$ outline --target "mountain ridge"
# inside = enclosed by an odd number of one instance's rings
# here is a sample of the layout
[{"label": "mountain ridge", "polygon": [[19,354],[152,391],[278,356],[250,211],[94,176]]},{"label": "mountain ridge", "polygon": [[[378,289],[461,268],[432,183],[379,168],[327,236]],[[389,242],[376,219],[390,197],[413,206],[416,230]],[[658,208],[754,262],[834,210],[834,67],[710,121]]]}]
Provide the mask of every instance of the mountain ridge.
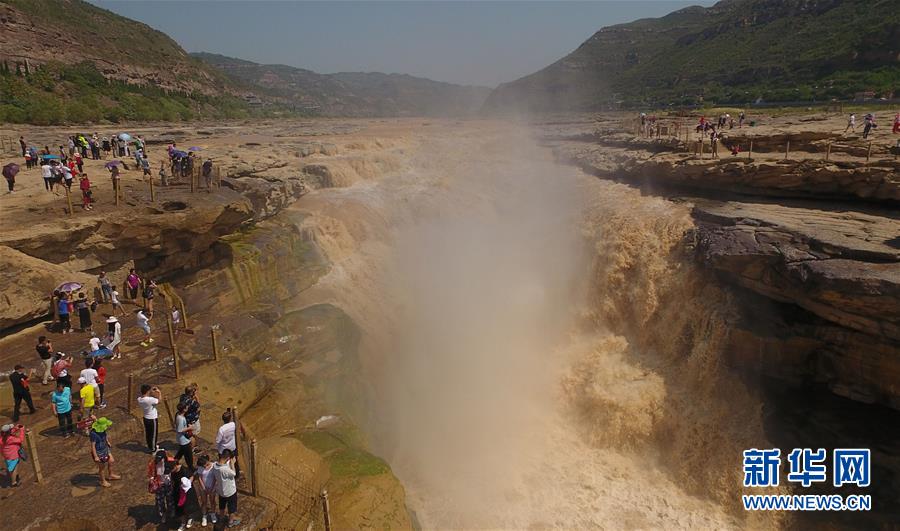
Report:
[{"label": "mountain ridge", "polygon": [[569,54],[535,73],[496,87],[484,106],[487,111],[525,110],[530,111],[595,110],[622,107],[681,105],[714,102],[746,102],[760,98],[773,101],[846,98],[861,90],[882,93],[900,92],[900,4],[895,0],[723,0],[709,7],[691,6],[658,18],[648,18],[601,28]]},{"label": "mountain ridge", "polygon": [[363,72],[342,72],[322,74],[307,69],[281,64],[265,64],[207,52],[195,52],[190,55],[216,68],[241,87],[287,105],[293,105],[299,109],[329,115],[358,116],[429,115],[471,115],[479,109],[492,89],[485,87],[459,85],[401,73]]}]

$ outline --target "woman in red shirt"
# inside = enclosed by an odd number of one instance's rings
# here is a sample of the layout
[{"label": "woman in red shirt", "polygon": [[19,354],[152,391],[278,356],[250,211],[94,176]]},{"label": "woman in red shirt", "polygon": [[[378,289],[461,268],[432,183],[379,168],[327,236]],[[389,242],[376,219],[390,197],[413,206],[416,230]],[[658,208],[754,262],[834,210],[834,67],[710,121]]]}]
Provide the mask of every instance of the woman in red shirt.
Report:
[{"label": "woman in red shirt", "polygon": [[88,174],[82,174],[80,181],[80,188],[82,192],[83,209],[88,210],[92,210],[91,201],[92,203],[92,197],[91,184],[87,175]]},{"label": "woman in red shirt", "polygon": [[98,386],[100,401],[100,408],[105,408],[107,404],[104,399],[104,387],[106,375],[106,368],[102,366],[102,361],[99,357],[94,359],[92,367],[97,371],[97,376],[96,381]]},{"label": "woman in red shirt", "polygon": [[20,479],[18,470],[18,466],[22,453],[22,445],[25,439],[25,428],[21,425],[5,424],[0,431],[0,451],[5,461],[7,473],[11,487],[17,487],[20,483]]}]

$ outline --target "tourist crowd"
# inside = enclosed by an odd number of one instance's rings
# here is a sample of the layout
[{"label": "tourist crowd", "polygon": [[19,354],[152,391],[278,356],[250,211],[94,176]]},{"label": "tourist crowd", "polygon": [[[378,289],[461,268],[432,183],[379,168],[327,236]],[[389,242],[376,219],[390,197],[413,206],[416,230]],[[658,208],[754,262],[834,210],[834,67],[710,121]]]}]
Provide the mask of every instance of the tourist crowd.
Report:
[{"label": "tourist crowd", "polygon": [[[117,316],[125,317],[127,313],[116,285],[105,271],[97,276],[99,298],[91,300],[80,283],[63,283],[53,293],[54,324],[50,330],[64,334],[83,333],[87,338],[85,348],[78,354],[67,354],[55,348],[51,339],[44,334],[36,339],[37,367],[27,368],[22,364],[16,364],[9,376],[14,400],[12,422],[0,427],[0,451],[4,456],[9,487],[19,487],[21,463],[29,457],[24,447],[29,429],[19,423],[23,403],[31,414],[36,413],[35,398],[32,394],[32,379],[39,379],[42,385],[53,385],[50,393],[42,393],[58,423],[58,435],[64,439],[83,436],[88,442],[101,487],[107,487],[122,477],[114,471],[115,461],[110,431],[114,421],[100,414],[107,406],[105,385],[108,377],[106,361],[122,358],[122,325]],[[133,398],[140,409],[145,433],[146,450],[150,457],[146,469],[149,494],[153,496],[161,523],[176,517],[181,529],[191,526],[197,517],[203,527],[222,518],[228,527],[241,523],[237,513],[238,448],[236,442],[237,425],[230,409],[224,412],[212,446],[204,451],[199,440],[201,407],[197,384],[191,384],[178,399],[174,425],[175,434],[171,453],[159,439],[159,406],[163,400],[161,389],[153,384],[142,384],[139,396]],[[147,347],[154,341],[152,334],[153,303],[158,287],[154,280],[141,278],[132,268],[122,283],[126,296],[135,304],[136,325],[140,332],[142,346]],[[101,305],[110,305],[105,329],[100,335],[95,330],[93,317]],[[182,321],[178,307],[171,307],[171,319],[176,325]],[[144,304],[137,302],[139,293]]]},{"label": "tourist crowd", "polygon": [[[91,210],[95,201],[91,180],[84,168],[85,160],[107,160],[104,166],[111,178],[114,193],[118,194],[121,181],[121,168],[127,170],[132,161],[136,170],[140,169],[144,177],[152,176],[151,163],[148,157],[146,144],[143,138],[123,133],[109,137],[95,133],[91,135],[80,133],[69,136],[64,144],[60,144],[56,151],[46,144],[42,150],[29,145],[24,136],[20,136],[19,142],[26,169],[40,169],[45,188],[48,192],[57,193],[57,187],[65,187],[66,191],[72,192],[72,187],[77,180],[84,210]],[[166,148],[166,160],[160,160],[158,174],[162,186],[169,186],[173,179],[187,178],[191,176],[197,161],[195,153],[201,149],[195,146],[186,151],[179,150],[174,142]],[[8,193],[15,193],[15,181],[21,167],[14,163],[4,166],[3,174],[7,181]],[[208,157],[201,165],[200,173],[208,189],[212,189],[213,163]]]}]

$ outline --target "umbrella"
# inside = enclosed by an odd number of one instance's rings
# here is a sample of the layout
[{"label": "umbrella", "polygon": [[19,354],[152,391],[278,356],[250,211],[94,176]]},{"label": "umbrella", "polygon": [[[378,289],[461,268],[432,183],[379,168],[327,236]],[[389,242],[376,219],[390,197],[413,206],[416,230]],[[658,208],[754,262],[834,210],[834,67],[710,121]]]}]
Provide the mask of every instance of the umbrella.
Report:
[{"label": "umbrella", "polygon": [[189,148],[188,151],[201,151],[202,149],[202,148],[197,146],[193,146]]},{"label": "umbrella", "polygon": [[106,169],[110,169],[115,166],[122,164],[122,161],[118,160],[113,160],[106,163],[105,166]]},{"label": "umbrella", "polygon": [[172,152],[172,158],[185,157],[189,155],[186,152],[178,150],[176,150]]},{"label": "umbrella", "polygon": [[60,157],[59,155],[49,154],[44,154],[46,155],[41,155],[42,158],[47,159],[60,159]]},{"label": "umbrella", "polygon": [[80,283],[76,282],[65,282],[57,288],[57,291],[67,293],[79,290],[84,286]]},{"label": "umbrella", "polygon": [[19,165],[15,163],[9,163],[3,167],[2,171],[2,175],[8,179],[12,179],[16,176],[20,169]]},{"label": "umbrella", "polygon": [[123,141],[127,142],[132,140],[132,138],[129,134],[125,133],[120,133],[118,136],[119,139]]}]

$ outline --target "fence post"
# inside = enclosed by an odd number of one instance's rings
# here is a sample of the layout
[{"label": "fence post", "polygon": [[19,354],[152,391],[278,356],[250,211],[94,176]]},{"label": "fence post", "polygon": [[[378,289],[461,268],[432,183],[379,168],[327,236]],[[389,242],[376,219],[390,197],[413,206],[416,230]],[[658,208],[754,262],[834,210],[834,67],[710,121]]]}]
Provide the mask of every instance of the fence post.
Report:
[{"label": "fence post", "polygon": [[191,169],[190,174],[190,189],[191,193],[195,193],[194,173],[194,169],[192,165]]},{"label": "fence post", "polygon": [[251,494],[255,497],[259,495],[258,466],[257,467],[258,459],[258,450],[257,441],[255,438],[250,441],[250,452],[249,461],[251,485]]},{"label": "fence post", "polygon": [[331,528],[330,511],[328,499],[328,494],[326,489],[323,489],[320,496],[321,496],[323,512],[323,522],[325,531],[330,531]]},{"label": "fence post", "polygon": [[71,194],[70,190],[68,186],[64,186],[66,192],[66,198],[68,210],[68,215],[71,216],[73,215],[73,210],[71,198]]},{"label": "fence post", "polygon": [[134,395],[134,374],[130,372],[128,376],[127,391],[125,409],[128,414],[131,415],[132,409],[132,398]]},{"label": "fence post", "polygon": [[752,159],[753,142],[751,138],[749,145],[748,156],[748,160],[752,160]]},{"label": "fence post", "polygon": [[174,430],[176,429],[175,420],[169,403],[168,398],[163,398],[163,401],[168,418],[169,419],[171,428]]},{"label": "fence post", "polygon": [[867,164],[869,162],[872,150],[872,141],[869,141],[868,143],[868,147],[867,151],[866,160]]},{"label": "fence post", "polygon": [[120,195],[119,190],[121,185],[120,180],[117,176],[113,178],[113,183],[115,198],[115,206],[118,207],[120,200]]},{"label": "fence post", "polygon": [[832,145],[832,142],[828,142],[826,152],[825,159],[827,162],[830,158],[831,149]]},{"label": "fence post", "polygon": [[789,137],[786,141],[785,156],[785,160],[787,160],[789,155],[790,142]]},{"label": "fence post", "polygon": [[176,342],[174,334],[171,311],[165,310],[170,347],[173,356],[174,364],[175,378],[177,381],[180,377],[180,365]]},{"label": "fence post", "polygon": [[29,452],[29,455],[37,483],[42,483],[43,479],[42,470],[40,465],[34,437],[31,431],[27,429],[25,436]]},{"label": "fence post", "polygon": [[[241,425],[239,421],[238,412],[236,406],[232,406],[230,410],[232,414],[232,420],[235,425],[235,433],[234,437],[235,441],[235,448],[240,451],[243,449],[240,443],[241,437]],[[247,461],[249,464],[249,456],[244,456]],[[235,461],[239,463],[240,457]],[[251,477],[252,480],[252,474]]]},{"label": "fence post", "polygon": [[179,297],[179,304],[181,313],[181,317],[183,326],[181,326],[185,329],[189,328],[188,327],[188,318],[183,300],[182,301]]},{"label": "fence post", "polygon": [[150,176],[149,181],[150,198],[151,202],[155,202],[155,196],[152,176]]},{"label": "fence post", "polygon": [[216,333],[216,328],[211,327],[210,331],[211,341],[213,353],[213,357],[214,361],[219,361],[219,353],[217,340]]}]

